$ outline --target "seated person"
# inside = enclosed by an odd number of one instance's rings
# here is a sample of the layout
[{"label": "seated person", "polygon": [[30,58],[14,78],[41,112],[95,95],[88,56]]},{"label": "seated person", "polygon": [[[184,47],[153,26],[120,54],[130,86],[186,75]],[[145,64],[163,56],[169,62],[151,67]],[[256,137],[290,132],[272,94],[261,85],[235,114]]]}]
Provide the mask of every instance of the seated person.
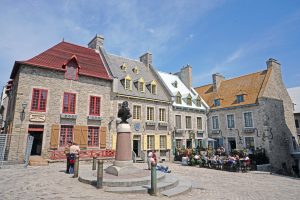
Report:
[{"label": "seated person", "polygon": [[157,163],[156,169],[163,172],[167,173],[171,173],[171,170],[168,170],[168,166],[164,166]]}]

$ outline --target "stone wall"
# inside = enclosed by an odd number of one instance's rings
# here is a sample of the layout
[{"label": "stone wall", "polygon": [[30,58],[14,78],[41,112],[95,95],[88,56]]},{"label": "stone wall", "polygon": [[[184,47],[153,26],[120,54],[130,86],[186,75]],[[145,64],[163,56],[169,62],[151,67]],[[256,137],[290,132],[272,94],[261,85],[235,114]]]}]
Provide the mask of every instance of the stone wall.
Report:
[{"label": "stone wall", "polygon": [[[23,129],[22,134],[27,134],[29,124],[37,124],[44,125],[43,141],[42,146],[42,155],[47,158],[50,145],[51,128],[52,124],[81,125],[90,126],[88,125],[97,126],[107,126],[111,110],[110,109],[110,95],[112,82],[95,78],[83,76],[79,76],[78,81],[68,80],[64,78],[64,72],[29,66],[21,66],[19,74],[16,79],[19,79],[19,83],[17,87],[17,92],[14,96],[16,106],[13,110],[13,127],[11,133],[16,134],[20,133],[20,129],[21,125]],[[59,116],[62,112],[63,96],[64,92],[69,92],[76,93],[76,111],[77,119],[64,119]],[[46,112],[35,112],[31,111],[31,104],[33,88],[39,88],[48,90],[47,103]],[[87,117],[89,114],[89,99],[90,95],[101,96],[101,115],[104,119],[101,121],[96,121],[88,120]],[[29,119],[30,114],[41,114],[45,116],[46,120],[43,122],[30,122]],[[24,113],[26,113],[24,122],[21,124],[19,114],[21,111],[21,104],[24,102],[28,103]]]}]

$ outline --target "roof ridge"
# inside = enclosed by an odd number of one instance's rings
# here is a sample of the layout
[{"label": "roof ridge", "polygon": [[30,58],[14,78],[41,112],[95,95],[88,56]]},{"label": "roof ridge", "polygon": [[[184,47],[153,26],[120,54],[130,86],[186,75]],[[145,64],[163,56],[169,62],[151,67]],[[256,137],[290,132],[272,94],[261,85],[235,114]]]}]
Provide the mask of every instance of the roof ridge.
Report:
[{"label": "roof ridge", "polygon": [[110,53],[106,53],[109,55],[118,57],[123,58],[125,59],[134,61],[142,63],[144,63],[138,60],[133,60],[135,59],[125,57],[118,55]]},{"label": "roof ridge", "polygon": [[261,73],[265,71],[267,71],[267,69],[265,70],[254,72],[240,76],[229,79],[225,79],[220,83],[227,81],[233,80],[236,79],[241,78],[252,75],[259,73]]}]

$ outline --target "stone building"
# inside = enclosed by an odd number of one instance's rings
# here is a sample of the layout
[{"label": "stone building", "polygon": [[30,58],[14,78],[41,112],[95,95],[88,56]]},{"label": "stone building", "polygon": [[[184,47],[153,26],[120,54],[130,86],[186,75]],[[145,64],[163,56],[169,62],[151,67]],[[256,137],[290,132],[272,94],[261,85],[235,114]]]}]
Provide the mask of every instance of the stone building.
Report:
[{"label": "stone building", "polygon": [[89,44],[89,47],[99,51],[113,79],[111,99],[111,111],[108,117],[111,119],[109,129],[111,145],[112,149],[115,149],[116,141],[116,123],[114,119],[117,117],[117,112],[122,102],[127,101],[133,117],[129,120],[132,131],[132,149],[138,160],[146,160],[148,150],[155,150],[158,157],[162,160],[169,160],[171,155],[171,126],[169,121],[170,117],[171,105],[170,97],[167,90],[162,83],[157,74],[152,64],[152,53],[146,53],[141,56],[139,60],[135,60],[111,54],[106,52],[103,45],[104,39],[102,36],[96,35]]},{"label": "stone building", "polygon": [[188,65],[182,68],[179,72],[174,74],[162,72],[158,72],[159,75],[165,86],[168,88],[169,94],[172,98],[172,110],[170,120],[170,124],[174,125],[172,134],[173,138],[173,146],[179,148],[191,148],[202,147],[205,138],[207,138],[206,113],[208,105],[204,101],[192,87],[192,67]]},{"label": "stone building", "polygon": [[235,149],[248,149],[250,153],[257,148],[263,148],[266,152],[273,170],[278,172],[292,174],[292,168],[294,161],[290,154],[298,144],[293,142],[297,138],[293,114],[293,104],[290,98],[282,80],[280,63],[273,59],[267,60],[267,69],[265,70],[231,79],[226,80],[221,74],[213,74],[213,84],[202,86],[195,89],[198,93],[207,103],[210,108],[208,115],[208,128],[209,136],[216,140],[215,146],[224,146],[228,153]]},{"label": "stone building", "polygon": [[[20,135],[12,138],[9,144],[11,150],[9,153],[9,160],[24,155],[25,141],[28,134],[34,136],[34,140],[31,155],[40,155],[45,158],[50,158],[54,159],[65,158],[62,152],[67,142],[72,140],[80,145],[81,149],[87,151],[105,149],[108,147],[106,135],[111,109],[110,95],[112,84],[112,80],[107,71],[99,54],[92,49],[80,46],[62,41],[44,52],[26,61],[16,61],[13,67],[10,78],[13,80],[10,87],[8,113],[6,120],[6,130],[9,135]],[[12,148],[18,146],[17,150]]]},{"label": "stone building", "polygon": [[293,102],[294,106],[294,111],[293,109],[294,114],[296,130],[297,130],[298,139],[298,143],[300,143],[300,87],[295,87],[293,88],[289,88],[288,91],[291,98]]}]

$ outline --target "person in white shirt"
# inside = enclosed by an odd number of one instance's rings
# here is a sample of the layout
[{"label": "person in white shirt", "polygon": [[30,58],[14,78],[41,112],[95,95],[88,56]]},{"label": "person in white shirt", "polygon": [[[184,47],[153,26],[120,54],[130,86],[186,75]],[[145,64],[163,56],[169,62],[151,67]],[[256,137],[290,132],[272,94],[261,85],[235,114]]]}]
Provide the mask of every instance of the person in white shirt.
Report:
[{"label": "person in white shirt", "polygon": [[147,156],[148,170],[152,169],[151,168],[151,159],[153,155],[153,154],[152,150],[150,150]]}]

